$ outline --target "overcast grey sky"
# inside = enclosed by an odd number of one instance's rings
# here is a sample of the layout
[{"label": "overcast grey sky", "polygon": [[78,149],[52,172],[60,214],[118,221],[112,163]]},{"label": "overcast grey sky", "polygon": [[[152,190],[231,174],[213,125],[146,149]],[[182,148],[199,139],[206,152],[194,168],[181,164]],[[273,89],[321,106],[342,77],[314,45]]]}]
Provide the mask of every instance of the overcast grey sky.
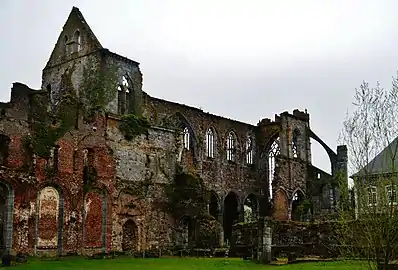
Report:
[{"label": "overcast grey sky", "polygon": [[[9,101],[11,84],[16,81],[23,82],[36,89],[41,86],[41,73],[73,5],[78,7],[104,47],[141,63],[141,69],[144,75],[144,90],[153,96],[201,108],[212,113],[254,124],[263,118],[273,118],[275,113],[307,108],[311,118],[311,128],[334,150],[337,145],[337,139],[346,111],[350,108],[354,90],[365,79],[373,85],[379,80],[382,86],[389,87],[392,76],[396,73],[398,64],[398,15],[398,0],[357,0],[245,0],[115,0],[111,1],[93,0],[0,0],[0,55],[1,61],[0,84],[0,101]],[[313,163],[330,173],[330,164],[326,154],[318,143],[313,143]]]}]

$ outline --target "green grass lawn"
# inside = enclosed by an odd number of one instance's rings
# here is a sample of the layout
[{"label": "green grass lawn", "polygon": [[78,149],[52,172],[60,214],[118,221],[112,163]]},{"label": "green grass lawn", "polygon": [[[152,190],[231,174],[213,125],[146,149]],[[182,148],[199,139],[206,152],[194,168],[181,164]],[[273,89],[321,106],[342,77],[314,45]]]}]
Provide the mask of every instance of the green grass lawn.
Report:
[{"label": "green grass lawn", "polygon": [[363,269],[359,263],[337,262],[329,262],[303,263],[288,265],[277,266],[273,265],[265,265],[257,264],[253,262],[240,259],[221,259],[211,258],[207,259],[201,258],[171,258],[149,259],[141,259],[123,258],[104,260],[89,260],[82,258],[55,260],[48,260],[30,259],[27,263],[10,268],[13,269],[51,270],[74,269],[78,270],[95,269],[104,269],[121,270],[128,269],[159,270],[201,270],[224,269],[228,270],[239,269],[275,269],[284,270],[301,269],[306,270],[327,269],[349,270]]}]

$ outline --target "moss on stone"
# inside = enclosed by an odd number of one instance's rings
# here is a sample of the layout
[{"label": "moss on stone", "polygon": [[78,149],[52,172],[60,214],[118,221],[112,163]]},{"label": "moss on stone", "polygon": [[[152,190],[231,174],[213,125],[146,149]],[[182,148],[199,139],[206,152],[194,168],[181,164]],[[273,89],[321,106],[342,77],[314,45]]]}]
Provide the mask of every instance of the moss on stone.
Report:
[{"label": "moss on stone", "polygon": [[127,114],[123,116],[122,117],[121,122],[119,126],[119,128],[126,140],[131,140],[135,138],[137,136],[143,134],[147,135],[148,134],[148,130],[150,127],[150,125],[147,119],[141,116],[139,116],[132,114]]},{"label": "moss on stone", "polygon": [[31,118],[32,133],[23,139],[23,145],[36,155],[43,158],[48,159],[51,154],[51,149],[55,146],[57,141],[65,135],[69,131],[77,126],[78,119],[81,115],[85,116],[90,115],[99,110],[105,110],[106,106],[115,98],[117,89],[117,74],[116,69],[112,64],[106,67],[99,67],[94,61],[90,61],[83,70],[83,80],[78,91],[73,86],[71,77],[75,68],[74,66],[62,76],[61,83],[61,88],[64,89],[63,94],[59,98],[57,106],[50,109],[47,105],[49,102],[48,97],[42,92],[32,96],[31,102],[32,120]]},{"label": "moss on stone", "polygon": [[167,198],[167,202],[166,204],[168,212],[169,212],[177,218],[183,215],[187,215],[191,217],[194,217],[206,214],[207,212],[207,206],[209,201],[210,193],[204,186],[202,180],[198,174],[191,172],[182,172],[181,169],[177,169],[173,182],[165,186],[165,193]]}]

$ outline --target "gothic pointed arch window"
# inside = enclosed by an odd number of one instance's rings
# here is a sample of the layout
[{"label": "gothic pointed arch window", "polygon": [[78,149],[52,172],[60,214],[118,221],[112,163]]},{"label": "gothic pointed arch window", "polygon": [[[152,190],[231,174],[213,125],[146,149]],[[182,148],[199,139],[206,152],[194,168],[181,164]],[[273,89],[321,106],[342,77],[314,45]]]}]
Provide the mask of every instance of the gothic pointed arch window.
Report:
[{"label": "gothic pointed arch window", "polygon": [[268,154],[268,160],[269,184],[269,193],[271,200],[272,198],[272,184],[274,180],[275,169],[276,163],[276,157],[279,156],[280,152],[279,137],[272,142]]},{"label": "gothic pointed arch window", "polygon": [[246,143],[246,163],[250,165],[254,163],[253,162],[254,144],[252,136],[249,135],[247,138]]},{"label": "gothic pointed arch window", "polygon": [[230,161],[234,162],[235,160],[236,146],[236,142],[234,133],[232,131],[228,133],[227,140],[227,160]]},{"label": "gothic pointed arch window", "polygon": [[183,145],[185,149],[189,150],[190,148],[190,135],[189,131],[187,127],[186,126],[183,130]]},{"label": "gothic pointed arch window", "polygon": [[74,34],[75,51],[74,49],[73,52],[79,52],[81,49],[81,35],[79,30],[76,30]]},{"label": "gothic pointed arch window", "polygon": [[206,156],[210,158],[214,158],[215,146],[215,135],[213,130],[211,129],[213,128],[209,128],[206,133]]}]

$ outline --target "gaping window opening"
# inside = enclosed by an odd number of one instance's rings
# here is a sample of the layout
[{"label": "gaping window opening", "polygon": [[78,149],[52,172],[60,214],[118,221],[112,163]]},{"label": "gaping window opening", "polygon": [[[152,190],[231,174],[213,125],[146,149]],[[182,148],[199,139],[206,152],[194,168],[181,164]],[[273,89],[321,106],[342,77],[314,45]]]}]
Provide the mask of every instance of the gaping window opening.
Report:
[{"label": "gaping window opening", "polygon": [[274,178],[275,169],[276,161],[276,157],[279,156],[280,152],[279,139],[279,137],[275,139],[271,145],[268,155],[268,159],[269,179],[269,197],[271,200],[273,196],[272,191],[272,185]]},{"label": "gaping window opening", "polygon": [[235,137],[232,131],[228,134],[227,141],[227,160],[230,161],[235,161],[235,154],[236,150],[235,141]]},{"label": "gaping window opening", "polygon": [[250,135],[247,139],[246,144],[246,163],[250,165],[251,164],[253,164],[253,146],[253,140],[251,136]]},{"label": "gaping window opening", "polygon": [[214,133],[211,128],[209,128],[206,133],[206,153],[207,157],[212,158],[214,158],[214,156],[215,140]]},{"label": "gaping window opening", "polygon": [[189,150],[190,144],[190,136],[189,131],[187,127],[185,127],[183,131],[183,145],[185,149]]},{"label": "gaping window opening", "polygon": [[134,97],[132,91],[133,88],[128,79],[127,74],[126,75],[122,77],[121,81],[118,87],[118,113],[121,114],[129,113],[133,113],[133,99]]},{"label": "gaping window opening", "polygon": [[117,89],[118,89],[118,114],[124,114],[125,112],[125,105],[124,107],[125,101],[125,94],[123,90],[122,86],[119,85]]},{"label": "gaping window opening", "polygon": [[292,152],[293,158],[297,158],[299,157],[298,148],[298,138],[299,134],[298,130],[296,130],[293,132],[292,141]]},{"label": "gaping window opening", "polygon": [[72,53],[77,52],[79,52],[81,49],[81,37],[80,32],[81,31],[77,30],[74,35],[75,50],[72,50]]},{"label": "gaping window opening", "polygon": [[368,188],[368,203],[370,206],[378,204],[377,203],[377,188],[373,186],[372,186]]},{"label": "gaping window opening", "polygon": [[386,191],[387,200],[389,204],[397,204],[397,200],[396,187],[395,185],[388,185],[385,187]]}]

